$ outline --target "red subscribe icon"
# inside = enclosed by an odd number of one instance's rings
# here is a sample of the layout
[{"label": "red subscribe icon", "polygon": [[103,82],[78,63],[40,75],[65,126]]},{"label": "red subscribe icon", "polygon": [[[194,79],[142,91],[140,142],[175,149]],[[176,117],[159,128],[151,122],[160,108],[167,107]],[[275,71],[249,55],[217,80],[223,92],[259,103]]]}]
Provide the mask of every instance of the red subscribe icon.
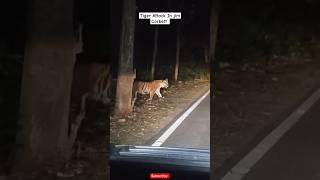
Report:
[{"label": "red subscribe icon", "polygon": [[170,173],[150,173],[150,179],[170,179],[171,175]]}]

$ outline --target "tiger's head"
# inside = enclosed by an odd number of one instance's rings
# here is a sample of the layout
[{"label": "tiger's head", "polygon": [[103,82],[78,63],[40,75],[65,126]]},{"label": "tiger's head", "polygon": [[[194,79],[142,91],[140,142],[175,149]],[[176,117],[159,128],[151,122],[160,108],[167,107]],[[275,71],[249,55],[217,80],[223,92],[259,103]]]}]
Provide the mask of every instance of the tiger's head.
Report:
[{"label": "tiger's head", "polygon": [[168,78],[164,79],[166,80],[162,80],[161,84],[161,88],[168,88],[169,87]]}]

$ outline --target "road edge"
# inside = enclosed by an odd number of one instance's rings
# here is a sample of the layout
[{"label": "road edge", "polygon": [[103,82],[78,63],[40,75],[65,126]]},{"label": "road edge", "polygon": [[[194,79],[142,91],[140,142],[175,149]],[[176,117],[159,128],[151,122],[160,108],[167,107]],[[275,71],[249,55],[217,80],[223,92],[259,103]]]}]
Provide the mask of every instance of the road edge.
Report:
[{"label": "road edge", "polygon": [[287,131],[292,128],[311,107],[315,103],[320,99],[320,88],[318,88],[300,105],[282,122],[275,128],[261,141],[251,150],[234,166],[220,179],[223,180],[241,180],[251,169],[270,149],[274,146]]},{"label": "road edge", "polygon": [[179,113],[175,121],[168,126],[165,131],[161,133],[161,135],[156,136],[158,137],[157,140],[153,141],[152,145],[150,146],[160,147],[170,136],[179,126],[186,118],[210,93],[210,88],[201,95],[194,101],[181,113]]}]

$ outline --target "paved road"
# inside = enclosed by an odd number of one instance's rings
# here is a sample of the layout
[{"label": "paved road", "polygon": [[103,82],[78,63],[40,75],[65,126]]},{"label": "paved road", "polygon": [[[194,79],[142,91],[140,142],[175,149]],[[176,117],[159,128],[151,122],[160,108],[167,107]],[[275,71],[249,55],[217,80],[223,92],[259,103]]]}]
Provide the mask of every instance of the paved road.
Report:
[{"label": "paved road", "polygon": [[175,147],[194,148],[209,149],[210,145],[210,95],[207,96],[189,115],[180,125],[170,136],[164,143],[162,146],[167,147]]},{"label": "paved road", "polygon": [[289,131],[285,134],[283,138],[278,141],[263,157],[249,172],[243,179],[246,180],[320,180],[320,101],[319,101],[313,105]]}]

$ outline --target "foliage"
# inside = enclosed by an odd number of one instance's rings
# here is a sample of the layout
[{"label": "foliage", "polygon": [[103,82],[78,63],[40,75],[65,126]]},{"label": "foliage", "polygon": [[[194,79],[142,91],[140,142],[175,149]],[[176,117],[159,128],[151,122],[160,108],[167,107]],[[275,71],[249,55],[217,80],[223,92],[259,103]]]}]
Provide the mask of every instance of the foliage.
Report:
[{"label": "foliage", "polygon": [[[207,80],[209,79],[210,75],[209,65],[204,63],[205,62],[197,62],[189,61],[187,62],[180,62],[179,69],[178,80],[185,81],[198,79]],[[155,75],[155,79],[162,79],[169,78],[169,79],[173,76],[174,68],[174,64],[167,65],[163,64],[165,65],[159,65],[156,69]],[[150,77],[150,71],[149,73],[147,69],[140,69],[137,73],[137,77],[136,79],[140,80],[144,80],[146,81],[151,80]]]},{"label": "foliage", "polygon": [[266,59],[282,56],[293,57],[300,57],[309,52],[311,46],[315,39],[319,37],[318,33],[319,31],[317,16],[317,9],[313,7],[314,5],[301,1],[302,2],[282,3],[271,0],[267,0],[259,1],[259,3],[249,2],[238,2],[229,0],[228,6],[225,5],[221,17],[217,45],[216,61],[225,61],[235,63],[244,63],[250,61],[255,61],[260,60],[262,56]]},{"label": "foliage", "polygon": [[204,80],[208,80],[210,76],[210,74],[209,65],[205,65],[204,63],[188,62],[180,64],[180,67],[178,79],[184,81],[199,79]]}]

